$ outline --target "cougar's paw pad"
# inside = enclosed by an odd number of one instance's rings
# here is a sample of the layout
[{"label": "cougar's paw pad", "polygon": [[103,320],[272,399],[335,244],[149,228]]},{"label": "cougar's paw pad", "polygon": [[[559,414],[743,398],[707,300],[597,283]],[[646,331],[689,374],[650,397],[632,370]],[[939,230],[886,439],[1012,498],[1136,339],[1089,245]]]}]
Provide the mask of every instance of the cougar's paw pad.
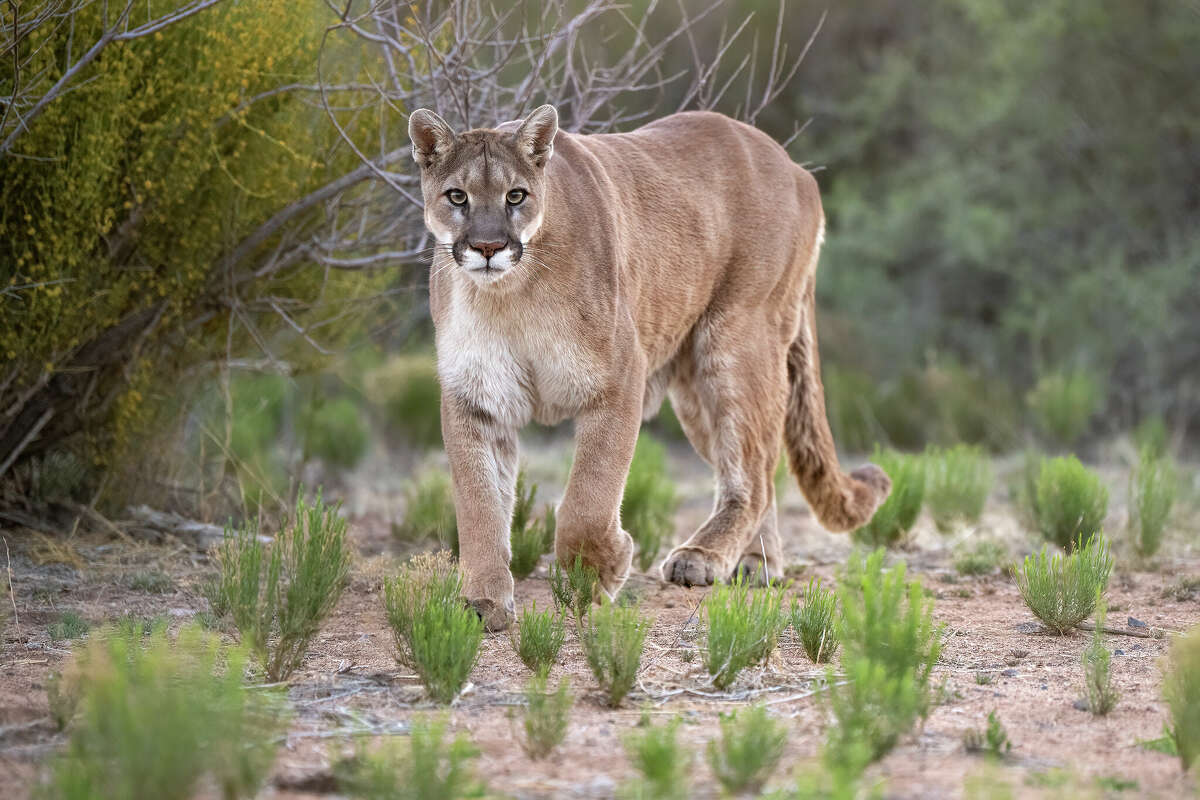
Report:
[{"label": "cougar's paw pad", "polygon": [[483,621],[486,629],[493,632],[506,630],[515,620],[515,605],[512,597],[502,602],[484,598],[480,598],[467,601],[469,605],[476,612]]},{"label": "cougar's paw pad", "polygon": [[671,553],[664,563],[662,570],[663,576],[666,581],[686,586],[703,586],[712,585],[721,577],[723,572],[713,556],[697,550],[685,548],[680,548]]}]

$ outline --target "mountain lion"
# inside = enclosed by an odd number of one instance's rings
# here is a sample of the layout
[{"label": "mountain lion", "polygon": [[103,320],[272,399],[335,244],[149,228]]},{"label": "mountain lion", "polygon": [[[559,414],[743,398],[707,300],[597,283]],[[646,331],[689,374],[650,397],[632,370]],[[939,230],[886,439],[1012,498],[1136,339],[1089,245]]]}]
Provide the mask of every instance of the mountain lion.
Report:
[{"label": "mountain lion", "polygon": [[866,523],[891,490],[887,474],[872,464],[847,474],[841,471],[825,413],[814,318],[815,269],[825,224],[817,182],[762,131],[716,113],[692,112],[669,116],[628,133],[581,135],[558,130],[557,111],[546,104],[521,121],[456,134],[436,113],[422,109],[411,114],[409,132],[421,175],[425,223],[436,240],[430,276],[430,305],[435,328],[443,434],[452,474],[466,596],[492,630],[507,627],[514,615],[509,536],[518,458],[518,430],[532,419],[548,425],[573,417],[577,449],[557,518],[555,553],[562,564],[579,557],[597,570],[603,592],[615,596],[630,571],[633,543],[618,519],[623,489],[641,424],[668,396],[690,442],[717,474],[712,516],[662,564],[663,579],[685,585],[709,585],[743,571],[758,579],[780,575],[783,566],[772,477],[783,439],[792,471],[823,527],[846,531]]}]

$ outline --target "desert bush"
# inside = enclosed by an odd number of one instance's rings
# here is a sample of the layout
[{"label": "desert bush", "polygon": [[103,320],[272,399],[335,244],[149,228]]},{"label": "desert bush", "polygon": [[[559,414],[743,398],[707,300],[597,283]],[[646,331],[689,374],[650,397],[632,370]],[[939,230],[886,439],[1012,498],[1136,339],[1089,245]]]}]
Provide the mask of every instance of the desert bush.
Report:
[{"label": "desert bush", "polygon": [[1157,456],[1150,448],[1144,448],[1140,451],[1138,464],[1130,478],[1129,501],[1130,514],[1129,523],[1137,552],[1144,557],[1151,557],[1157,552],[1161,544],[1166,524],[1177,493],[1178,481],[1174,466],[1166,456]]},{"label": "desert bush", "polygon": [[624,738],[625,749],[640,777],[623,788],[622,797],[632,800],[682,800],[690,796],[689,781],[690,758],[683,746],[678,742],[677,733],[681,718],[674,717],[664,725],[657,726],[652,724],[647,716],[643,716],[639,725],[641,732],[634,731]]},{"label": "desert bush", "polygon": [[516,579],[523,579],[533,572],[542,556],[553,548],[556,520],[553,505],[546,505],[542,518],[534,520],[533,513],[538,487],[536,483],[529,484],[524,468],[518,472],[515,489],[515,502],[511,525],[511,552],[510,569]]},{"label": "desert bush", "polygon": [[275,756],[274,737],[287,721],[281,697],[268,690],[248,690],[241,684],[246,658],[241,648],[222,648],[217,637],[187,625],[172,645],[163,630],[154,631],[147,640],[119,634],[99,637],[78,655],[78,710],[65,751],[53,760],[44,796],[59,798],[119,797],[134,800],[166,800],[191,798],[211,780],[227,798],[254,797]]},{"label": "desert bush", "polygon": [[610,707],[617,707],[635,684],[640,665],[645,638],[653,622],[636,606],[621,606],[604,599],[580,626],[580,640],[586,660]]},{"label": "desert bush", "polygon": [[[131,613],[126,613],[115,620],[112,625],[113,629],[120,635],[130,640],[135,640],[140,637],[149,635],[158,630],[165,631],[169,623],[168,617],[164,614],[152,616],[139,617]],[[201,627],[205,627],[201,621],[197,619],[197,624]]]},{"label": "desert bush", "polygon": [[534,673],[546,672],[556,660],[566,637],[565,626],[561,615],[550,610],[538,612],[535,603],[532,608],[524,610],[519,619],[515,645],[516,650],[523,663]]},{"label": "desert bush", "polygon": [[473,762],[480,752],[464,736],[458,735],[446,743],[446,721],[414,719],[406,741],[390,737],[375,753],[360,744],[354,759],[335,761],[334,770],[339,792],[364,800],[458,800],[485,796],[485,788],[475,775]]},{"label": "desert bush", "polygon": [[1066,447],[1073,445],[1086,430],[1091,417],[1099,410],[1103,395],[1101,388],[1093,375],[1081,370],[1077,370],[1067,373],[1053,373],[1042,377],[1027,396],[1027,402],[1040,432],[1056,444]]},{"label": "desert bush", "polygon": [[1113,563],[1108,551],[1108,545],[1102,533],[1096,533],[1069,555],[1055,554],[1049,555],[1045,545],[1038,554],[1027,556],[1019,570],[1014,571],[1014,577],[1023,600],[1035,616],[1049,628],[1061,635],[1065,634],[1094,611],[1098,600],[1106,587]]},{"label": "desert bush", "polygon": [[429,469],[422,472],[417,479],[406,484],[403,492],[405,500],[405,515],[402,523],[393,527],[393,535],[404,541],[415,542],[432,539],[458,557],[458,535],[452,482],[450,476],[442,469]]},{"label": "desert bush", "polygon": [[448,551],[418,554],[404,564],[396,578],[385,579],[383,585],[385,610],[397,649],[397,660],[409,668],[414,668],[410,647],[414,621],[422,607],[432,604],[446,605],[461,604],[462,576]]},{"label": "desert bush", "polygon": [[577,623],[585,616],[597,596],[598,584],[598,575],[595,569],[584,564],[581,556],[576,556],[573,562],[564,568],[556,561],[550,566],[549,579],[553,600],[560,613],[572,613]]},{"label": "desert bush", "polygon": [[344,395],[327,398],[322,392],[313,392],[299,414],[298,431],[305,458],[315,457],[334,467],[349,469],[355,467],[367,453],[369,442],[369,431],[358,403]]},{"label": "desert bush", "polygon": [[924,460],[920,455],[905,454],[890,450],[882,451],[876,448],[872,461],[886,472],[892,481],[892,491],[868,523],[853,533],[854,541],[870,547],[891,546],[903,541],[915,522],[924,500],[926,483],[926,470]]},{"label": "desert bush", "polygon": [[765,662],[775,648],[780,633],[789,621],[782,608],[782,588],[752,588],[748,579],[740,574],[729,583],[715,585],[704,600],[702,615],[703,662],[718,689],[726,689],[745,667]]},{"label": "desert bush", "polygon": [[1036,486],[1038,522],[1039,529],[1045,539],[1068,551],[1076,546],[1081,537],[1087,537],[1099,530],[1107,513],[1108,491],[1097,474],[1086,468],[1073,456],[1045,460],[1040,467]]},{"label": "desert bush", "polygon": [[957,445],[948,449],[931,448],[925,456],[927,474],[925,502],[940,532],[948,532],[957,524],[975,522],[979,520],[991,489],[993,477],[990,461],[981,448],[964,445]]},{"label": "desert bush", "polygon": [[364,388],[368,402],[381,411],[390,426],[400,431],[409,444],[420,449],[435,448],[441,446],[440,391],[434,356],[421,354],[394,357],[367,373],[364,380]]},{"label": "desert bush", "polygon": [[77,611],[69,610],[61,613],[56,621],[49,626],[48,632],[51,639],[57,641],[71,640],[81,638],[87,634],[91,626]]},{"label": "desert bush", "polygon": [[175,585],[173,579],[167,574],[160,570],[140,570],[130,575],[127,581],[127,586],[132,590],[155,594],[162,594],[174,591]]},{"label": "desert bush", "polygon": [[670,544],[674,533],[674,513],[678,505],[676,489],[667,472],[666,453],[664,446],[648,435],[639,436],[626,482],[620,510],[621,524],[632,536],[637,547],[636,562],[643,571],[650,569],[665,544]]},{"label": "desert bush", "polygon": [[983,753],[994,759],[1004,758],[1011,750],[1011,743],[1003,726],[994,710],[988,714],[986,730],[970,729],[964,734],[964,747],[968,753]]},{"label": "desert bush", "polygon": [[889,751],[918,718],[926,716],[932,703],[931,671],[941,652],[942,627],[932,622],[932,602],[926,599],[919,581],[907,581],[904,562],[883,570],[884,549],[877,550],[865,558],[856,553],[849,560],[838,589],[842,615],[837,631],[844,651],[840,662],[846,679],[838,686],[831,671],[829,701],[836,723],[830,730],[827,746],[828,758],[845,766],[853,774]]},{"label": "desert bush", "polygon": [[1090,643],[1084,650],[1081,657],[1084,674],[1085,700],[1088,708],[1092,714],[1100,716],[1107,715],[1115,706],[1120,696],[1112,685],[1111,666],[1111,654],[1104,643],[1103,633],[1106,617],[1106,604],[1098,595],[1096,605],[1094,630]]},{"label": "desert bush", "polygon": [[556,691],[548,691],[548,672],[536,672],[526,686],[522,725],[524,735],[521,744],[527,756],[535,760],[547,757],[561,744],[567,733],[573,700],[569,690],[569,683],[566,677],[561,678]]},{"label": "desert bush", "polygon": [[1162,691],[1169,708],[1170,720],[1166,733],[1172,742],[1185,770],[1189,769],[1200,753],[1200,625],[1173,642],[1167,658]]},{"label": "desert bush", "polygon": [[786,726],[770,717],[764,706],[754,706],[733,713],[720,715],[720,740],[710,740],[707,749],[708,763],[721,786],[731,795],[758,794],[777,767],[783,756],[788,734]]},{"label": "desert bush", "polygon": [[837,604],[836,593],[832,590],[823,589],[819,578],[811,578],[803,594],[803,604],[798,603],[794,598],[791,607],[791,621],[808,657],[815,663],[822,663],[830,661],[837,651],[839,644],[837,637],[835,619]]},{"label": "desert bush", "polygon": [[1133,431],[1132,436],[1139,453],[1148,453],[1152,459],[1160,459],[1168,456],[1169,433],[1165,421],[1161,415],[1151,415],[1141,420]]},{"label": "desert bush", "polygon": [[346,523],[337,504],[327,506],[319,492],[311,505],[302,496],[296,503],[294,516],[269,545],[262,543],[257,522],[249,522],[236,531],[227,529],[218,553],[219,576],[212,590],[220,608],[229,610],[244,642],[252,649],[272,682],[286,679],[298,666],[324,618],[332,611],[346,586],[352,554],[346,542]]},{"label": "desert bush", "polygon": [[1004,545],[997,541],[985,538],[975,540],[968,545],[961,547],[955,555],[954,566],[957,572],[963,575],[983,575],[993,573],[1008,558],[1008,553]]}]

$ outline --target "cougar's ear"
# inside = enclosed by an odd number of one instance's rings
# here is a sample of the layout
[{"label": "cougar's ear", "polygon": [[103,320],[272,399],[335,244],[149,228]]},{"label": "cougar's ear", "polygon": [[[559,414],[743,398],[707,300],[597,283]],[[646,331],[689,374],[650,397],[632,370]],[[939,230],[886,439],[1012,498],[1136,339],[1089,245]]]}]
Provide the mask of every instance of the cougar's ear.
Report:
[{"label": "cougar's ear", "polygon": [[422,168],[429,168],[441,157],[445,155],[455,138],[455,134],[448,124],[438,115],[432,111],[422,108],[411,113],[409,120],[409,135],[412,142],[414,158]]},{"label": "cougar's ear", "polygon": [[532,111],[521,125],[516,134],[519,147],[538,167],[544,167],[553,153],[553,141],[558,129],[558,115],[554,106],[546,104]]}]

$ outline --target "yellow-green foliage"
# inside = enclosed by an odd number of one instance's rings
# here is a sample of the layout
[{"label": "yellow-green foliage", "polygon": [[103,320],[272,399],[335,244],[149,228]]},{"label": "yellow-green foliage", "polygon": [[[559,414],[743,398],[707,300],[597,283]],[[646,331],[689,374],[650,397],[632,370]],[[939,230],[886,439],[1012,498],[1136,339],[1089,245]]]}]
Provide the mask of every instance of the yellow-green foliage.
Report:
[{"label": "yellow-green foliage", "polygon": [[[146,401],[184,362],[224,350],[228,329],[225,305],[214,301],[228,292],[220,257],[280,209],[357,164],[353,154],[333,149],[337,136],[321,108],[297,92],[283,92],[255,102],[249,100],[286,84],[313,83],[324,20],[320,3],[262,0],[254,3],[226,2],[148,37],[109,45],[17,142],[16,155],[0,159],[0,263],[15,300],[0,304],[0,359],[18,368],[12,387],[29,386],[65,367],[71,353],[132,313],[164,303],[155,336],[142,343],[140,358],[129,352],[116,402],[102,412],[109,432],[120,442],[137,431],[150,417]],[[43,71],[47,85],[60,77],[69,51],[100,37],[103,3],[88,3],[72,14],[69,24],[38,27],[23,45],[37,54],[29,73]],[[321,287],[325,302],[359,293],[378,279],[350,273],[327,276],[314,269],[290,269],[270,280],[269,293],[282,298],[312,298]],[[105,429],[93,430],[93,459],[103,461]],[[144,22],[151,6],[134,3],[128,27]],[[243,334],[235,334],[234,348],[244,345]]]}]

